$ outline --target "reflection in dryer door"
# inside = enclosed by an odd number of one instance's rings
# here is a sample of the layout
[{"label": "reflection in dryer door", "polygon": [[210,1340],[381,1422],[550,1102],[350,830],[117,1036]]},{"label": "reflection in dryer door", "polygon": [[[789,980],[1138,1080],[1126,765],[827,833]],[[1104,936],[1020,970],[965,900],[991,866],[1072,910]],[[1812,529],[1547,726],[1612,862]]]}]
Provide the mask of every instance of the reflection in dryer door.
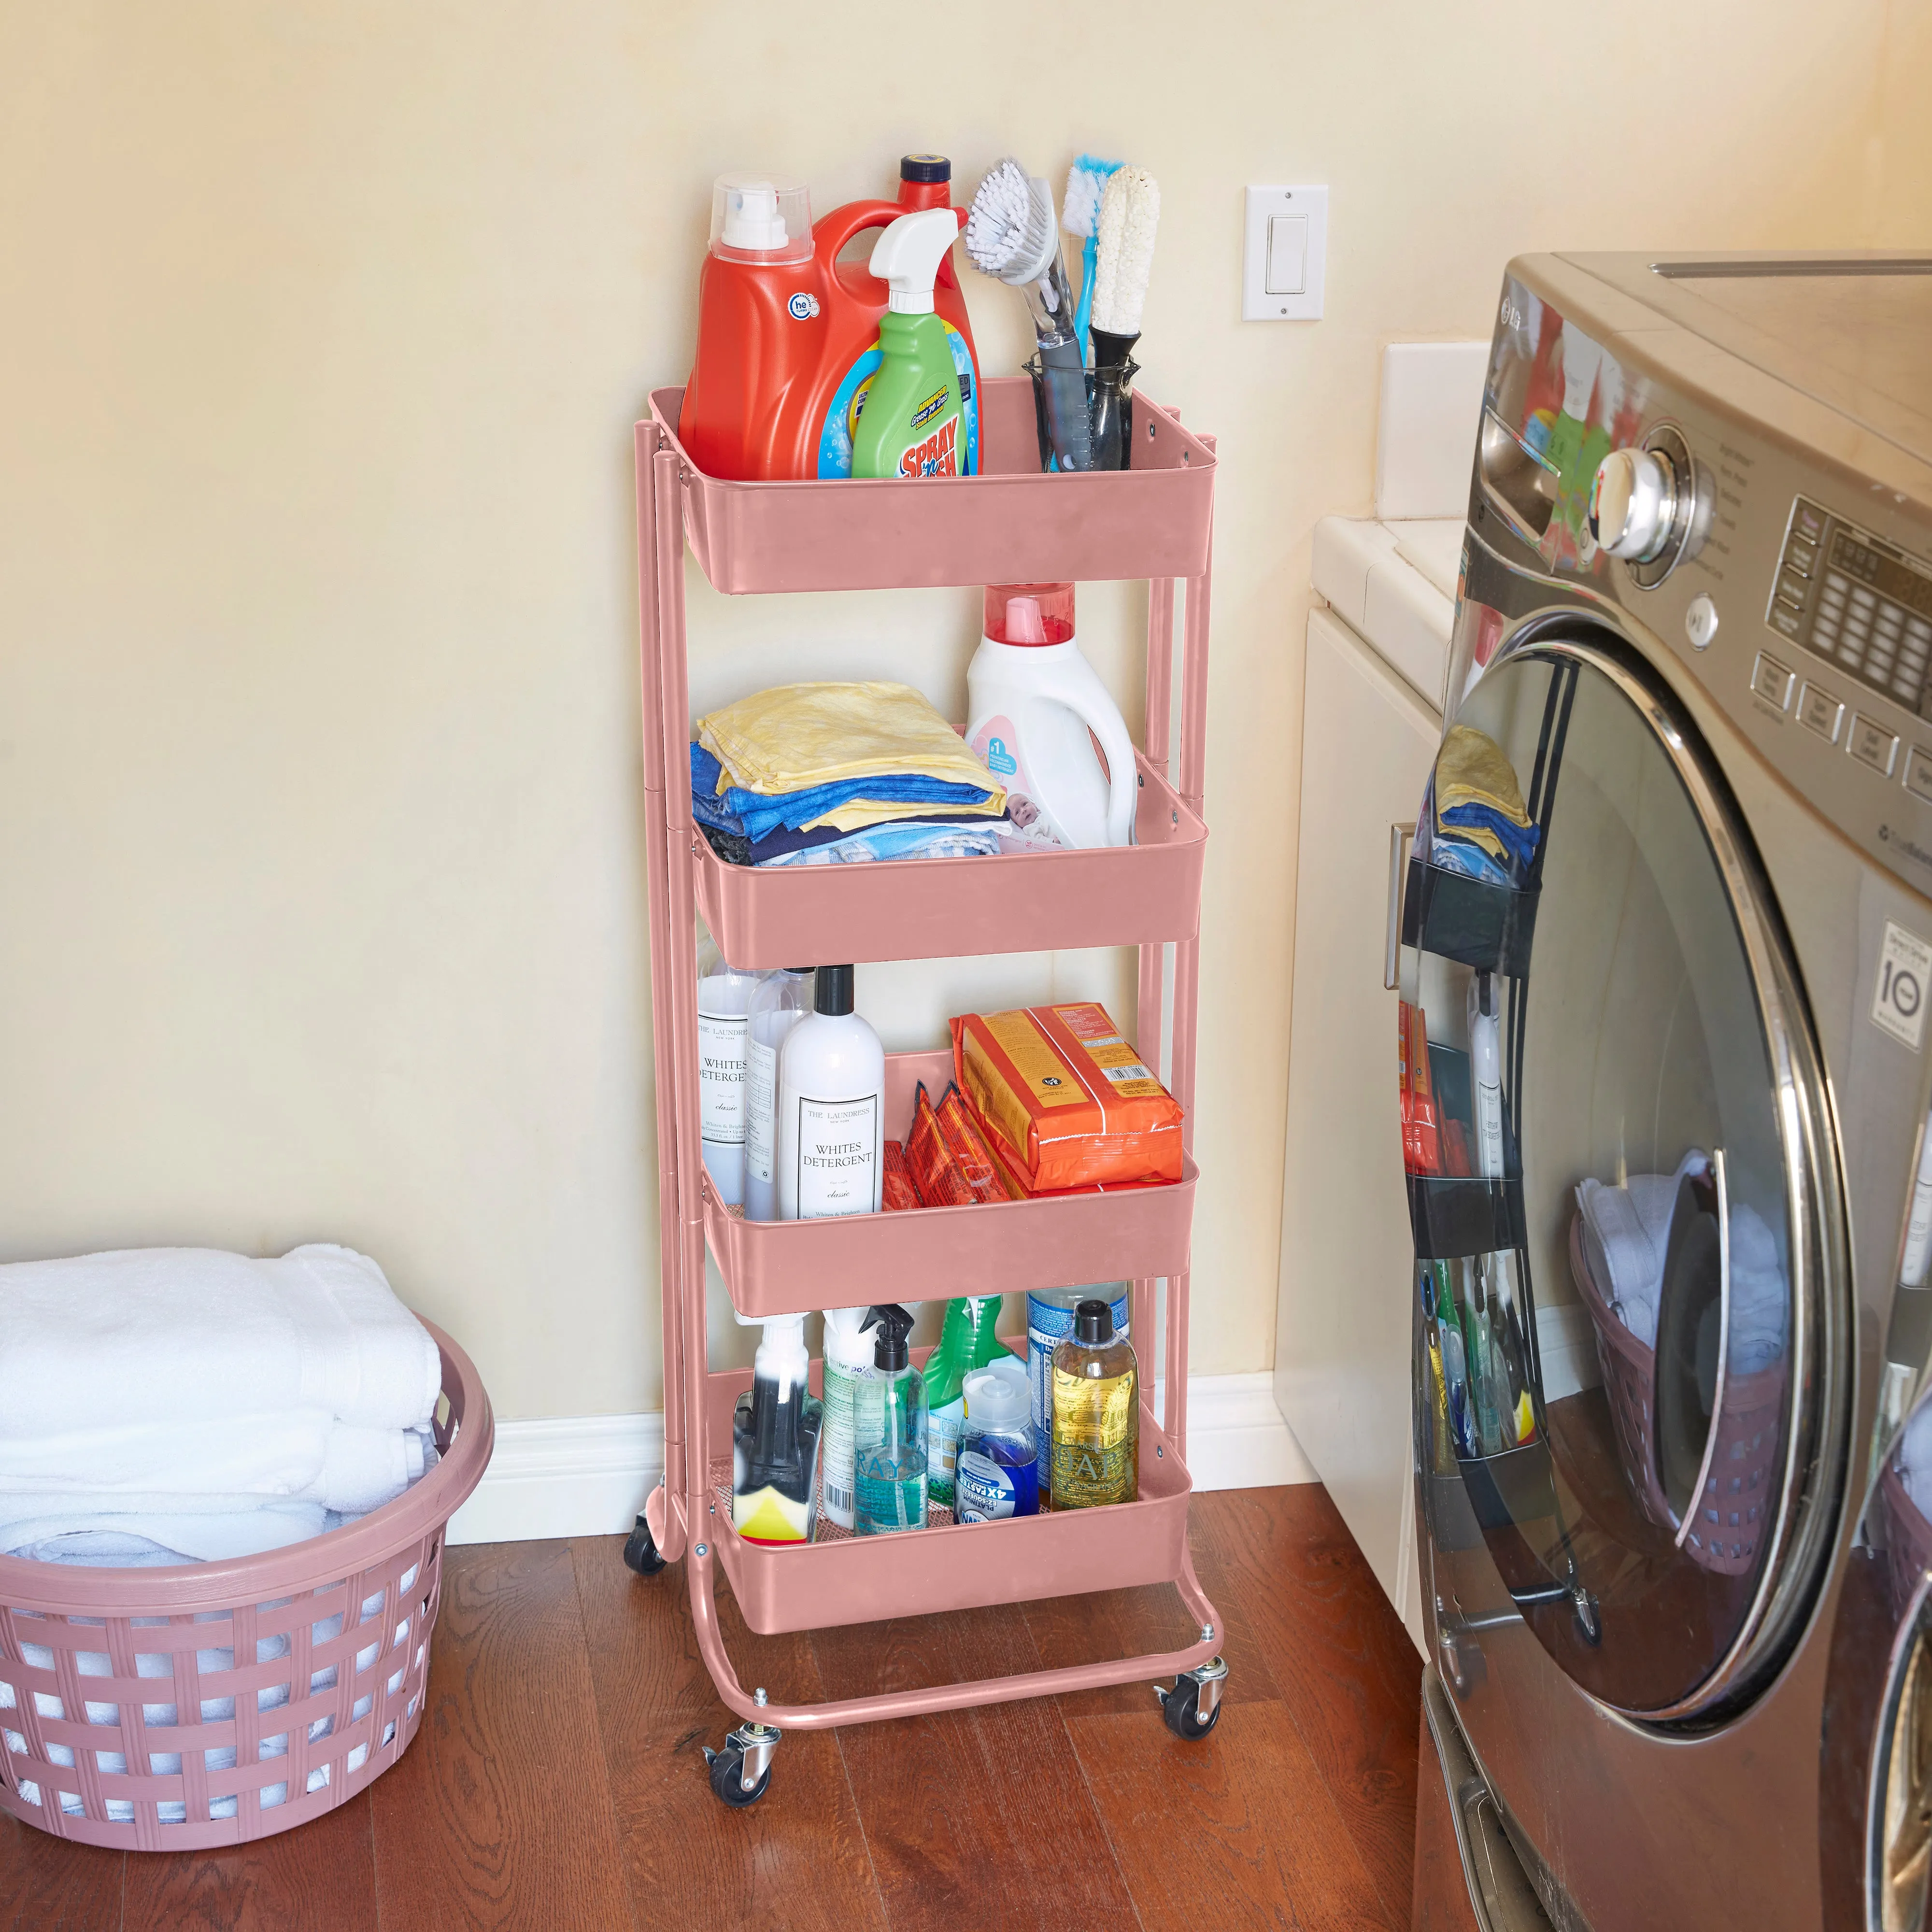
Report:
[{"label": "reflection in dryer door", "polygon": [[[1539,1643],[1586,1690],[1633,1715],[1687,1715],[1762,1682],[1802,1616],[1822,1552],[1806,1538],[1804,1485],[1836,1480],[1813,1449],[1846,1371],[1820,1356],[1826,1228],[1838,1226],[1829,1114],[1798,980],[1734,806],[1690,723],[1622,657],[1582,634],[1501,653],[1457,715],[1420,812],[1404,910],[1405,999],[1427,1028],[1426,1053],[1408,1042],[1410,1114],[1426,1058],[1436,1143],[1449,1146],[1460,1080],[1478,1086],[1500,1040],[1502,1173],[1479,1157],[1466,1177],[1412,1141],[1408,1192],[1420,1276],[1418,1373],[1441,1378],[1442,1426],[1417,1434],[1436,1469],[1423,1498],[1446,1528],[1439,1449],[1445,1441],[1491,1564]],[[1594,1337],[1594,1372],[1546,1378],[1541,1343],[1576,1322]]]}]

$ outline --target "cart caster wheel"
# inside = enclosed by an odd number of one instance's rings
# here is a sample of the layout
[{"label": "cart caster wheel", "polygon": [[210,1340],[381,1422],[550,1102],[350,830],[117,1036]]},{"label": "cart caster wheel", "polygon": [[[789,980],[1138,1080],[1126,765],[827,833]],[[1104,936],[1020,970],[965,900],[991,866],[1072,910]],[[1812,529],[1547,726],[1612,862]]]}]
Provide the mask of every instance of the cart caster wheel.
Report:
[{"label": "cart caster wheel", "polygon": [[781,1736],[775,1726],[748,1722],[729,1733],[722,1750],[705,1750],[712,1790],[720,1800],[731,1808],[742,1808],[756,1802],[764,1795],[770,1784],[772,1760]]},{"label": "cart caster wheel", "polygon": [[706,1754],[710,1759],[710,1780],[713,1793],[728,1807],[740,1809],[754,1804],[764,1796],[771,1782],[771,1772],[769,1766],[748,1792],[742,1784],[742,1755],[737,1748],[728,1746],[723,1750]]},{"label": "cart caster wheel", "polygon": [[640,1512],[622,1551],[623,1560],[626,1565],[640,1576],[648,1576],[658,1574],[666,1567],[666,1561],[658,1552],[645,1515]]},{"label": "cart caster wheel", "polygon": [[1220,1694],[1227,1675],[1227,1666],[1218,1658],[1195,1671],[1178,1676],[1171,1691],[1155,1687],[1167,1728],[1177,1736],[1191,1742],[1204,1738],[1217,1725],[1221,1712]]}]

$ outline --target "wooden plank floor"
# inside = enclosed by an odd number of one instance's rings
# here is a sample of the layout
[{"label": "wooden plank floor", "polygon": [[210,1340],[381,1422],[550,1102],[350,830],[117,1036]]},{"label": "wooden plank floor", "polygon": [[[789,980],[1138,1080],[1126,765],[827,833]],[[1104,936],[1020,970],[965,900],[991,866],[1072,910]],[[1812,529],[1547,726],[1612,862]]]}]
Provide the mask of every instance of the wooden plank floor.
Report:
[{"label": "wooden plank floor", "polygon": [[[1222,1617],[1230,1675],[1220,1726],[1199,1744],[1173,1738],[1144,1684],[783,1739],[766,1798],[735,1813],[712,1798],[701,1754],[731,1726],[698,1657],[681,1568],[640,1581],[622,1567],[616,1538],[450,1550],[424,1721],[408,1754],[368,1792],[307,1828],[229,1852],[129,1857],[64,1844],[0,1817],[0,1932],[576,1932],[767,1926],[812,1932],[1000,1932],[1009,1927],[1408,1928],[1414,1844],[1420,1663],[1322,1487],[1312,1485],[1198,1497],[1191,1525],[1197,1572]],[[1178,1646],[1190,1633],[1174,1592],[1162,1588],[775,1639],[751,1636],[724,1595],[720,1621],[743,1680],[791,1702]]]}]

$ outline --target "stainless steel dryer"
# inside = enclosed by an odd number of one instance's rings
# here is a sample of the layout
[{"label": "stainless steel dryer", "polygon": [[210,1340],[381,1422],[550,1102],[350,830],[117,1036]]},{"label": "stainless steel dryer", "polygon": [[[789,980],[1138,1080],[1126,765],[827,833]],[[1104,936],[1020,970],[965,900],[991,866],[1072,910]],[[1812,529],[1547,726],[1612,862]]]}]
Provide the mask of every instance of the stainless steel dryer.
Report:
[{"label": "stainless steel dryer", "polygon": [[[1413,1318],[1418,1540],[1432,1644],[1418,1856],[1418,1925],[1816,1928],[1852,1834],[1865,1844],[1873,1754],[1887,1719],[1883,1663],[1853,1694],[1848,1655],[1870,1650],[1838,1612],[1865,1508],[1918,1371],[1881,1366],[1912,1346],[1889,1333],[1932,1070],[1924,1048],[1932,982],[1932,258],[1544,256],[1516,261],[1503,284],[1471,501],[1447,729],[1409,852],[1391,867],[1391,938],[1402,940],[1404,1145],[1418,1262]],[[1827,1702],[1860,1698],[1864,1718],[1831,1732]]]}]

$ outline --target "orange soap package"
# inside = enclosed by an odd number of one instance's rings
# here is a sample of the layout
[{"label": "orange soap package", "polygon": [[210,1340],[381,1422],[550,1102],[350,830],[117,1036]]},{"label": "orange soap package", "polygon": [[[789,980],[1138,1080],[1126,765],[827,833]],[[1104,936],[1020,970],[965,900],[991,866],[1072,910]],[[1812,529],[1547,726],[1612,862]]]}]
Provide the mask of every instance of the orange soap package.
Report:
[{"label": "orange soap package", "polygon": [[909,1172],[904,1148],[898,1140],[886,1140],[882,1145],[882,1196],[884,1211],[902,1211],[917,1209],[922,1204]]},{"label": "orange soap package", "polygon": [[921,1082],[916,1090],[914,1122],[906,1146],[906,1170],[921,1204],[934,1207],[977,1204],[1019,1198],[1024,1190],[998,1165],[956,1086],[950,1086],[936,1109]]},{"label": "orange soap package", "polygon": [[1182,1178],[1184,1112],[1100,1004],[1078,1003],[952,1019],[956,1079],[1002,1161],[1030,1193],[1149,1181],[1178,1181]]}]

